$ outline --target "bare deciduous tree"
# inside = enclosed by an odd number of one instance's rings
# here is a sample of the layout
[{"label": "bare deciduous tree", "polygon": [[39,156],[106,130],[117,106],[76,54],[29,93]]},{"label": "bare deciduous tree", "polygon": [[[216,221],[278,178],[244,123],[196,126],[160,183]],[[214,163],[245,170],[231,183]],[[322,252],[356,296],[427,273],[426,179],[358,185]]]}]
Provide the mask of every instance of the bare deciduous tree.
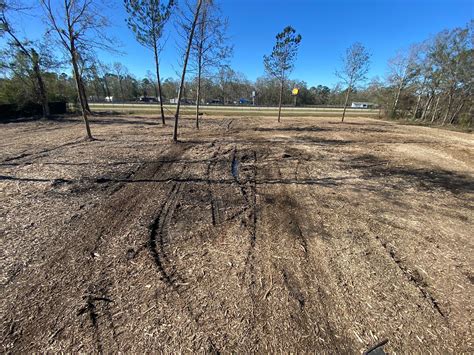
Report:
[{"label": "bare deciduous tree", "polygon": [[472,95],[472,71],[474,66],[473,45],[473,35],[472,26],[464,28],[456,28],[450,31],[444,31],[438,34],[434,40],[429,52],[428,57],[439,82],[440,87],[445,94],[445,109],[442,124],[452,123],[461,109]]},{"label": "bare deciduous tree", "polygon": [[201,97],[201,82],[202,76],[208,73],[212,67],[219,67],[226,58],[230,55],[232,48],[226,45],[226,39],[225,34],[227,27],[227,20],[223,18],[214,0],[204,0],[195,35],[193,40],[192,55],[193,63],[196,70],[196,128],[199,129],[199,112]]},{"label": "bare deciduous tree", "polygon": [[[153,87],[154,93],[156,98],[157,97],[158,99],[159,94],[158,89],[158,85],[156,82],[156,75],[155,78],[153,74],[151,71],[147,70],[146,75],[146,77],[150,82]],[[162,92],[162,90],[159,91]]]},{"label": "bare deciduous tree", "polygon": [[[182,19],[181,26],[185,29],[187,34],[186,49],[184,55],[183,65],[180,83],[178,94],[177,103],[175,114],[175,118],[173,134],[173,141],[177,143],[178,137],[178,130],[179,116],[181,100],[183,94],[185,82],[186,71],[190,53],[192,47],[193,39],[196,27],[200,14],[203,0],[196,0],[195,8],[194,8],[192,20],[189,21],[185,18]],[[188,22],[188,25],[185,24]]]},{"label": "bare deciduous tree", "polygon": [[49,117],[50,113],[46,86],[44,82],[41,68],[43,59],[38,52],[38,48],[35,48],[35,44],[33,42],[26,40],[20,40],[16,34],[8,18],[8,12],[14,11],[18,12],[24,9],[19,5],[14,5],[3,0],[0,3],[0,31],[9,35],[11,42],[10,42],[12,49],[15,48],[26,58],[27,58],[31,65],[31,70],[34,76],[36,84],[35,86],[41,103],[43,116],[45,118]]},{"label": "bare deciduous tree", "polygon": [[345,55],[342,59],[343,63],[342,69],[340,71],[336,71],[336,75],[347,85],[343,112],[341,120],[343,123],[347,106],[351,92],[358,82],[365,80],[369,69],[370,61],[370,55],[364,46],[360,43],[356,42],[347,49]]},{"label": "bare deciduous tree", "polygon": [[109,83],[107,76],[110,71],[109,65],[108,65],[104,63],[97,59],[96,64],[97,73],[101,79],[103,83],[104,89],[104,96],[110,98],[111,94]]},{"label": "bare deciduous tree", "polygon": [[163,99],[160,76],[159,63],[159,53],[161,49],[160,43],[163,33],[164,27],[171,15],[175,2],[174,0],[169,0],[166,4],[159,0],[124,0],[126,10],[129,14],[127,21],[129,27],[134,32],[138,42],[148,48],[152,49],[154,56],[156,74],[156,78],[158,86],[158,92],[160,104],[162,123],[165,124],[165,117],[163,105]]},{"label": "bare deciduous tree", "polygon": [[124,90],[123,83],[124,78],[129,74],[128,70],[122,63],[118,62],[114,62],[113,65],[113,70],[115,75],[116,75],[119,85],[121,97],[121,101],[124,102],[125,100]]},{"label": "bare deciduous tree", "polygon": [[472,69],[474,65],[473,34],[472,22],[468,26],[440,32],[435,37],[417,45],[415,64],[417,74],[413,81],[413,90],[417,97],[413,111],[413,119],[418,118],[422,121],[428,121],[432,123],[438,121],[442,124],[454,123],[462,118],[465,124],[471,124],[472,120],[468,109],[472,104]]},{"label": "bare deciduous tree", "polygon": [[88,108],[86,92],[80,68],[81,54],[96,48],[104,49],[113,51],[115,48],[111,43],[112,41],[106,37],[105,32],[109,22],[102,9],[100,9],[99,2],[90,0],[64,0],[61,5],[60,2],[48,0],[39,0],[42,6],[46,15],[46,19],[51,31],[56,33],[58,41],[68,54],[71,62],[82,114],[86,130],[86,139],[90,140],[94,139],[91,133],[88,117]]},{"label": "bare deciduous tree", "polygon": [[404,52],[400,51],[397,55],[390,59],[388,64],[389,68],[388,81],[395,89],[395,95],[390,114],[391,117],[395,117],[401,94],[403,90],[407,87],[417,74],[417,69],[415,63],[415,58],[414,51],[417,51],[416,47],[412,47],[408,52]]},{"label": "bare deciduous tree", "polygon": [[266,72],[271,76],[277,78],[280,84],[278,118],[278,122],[280,122],[284,83],[288,75],[293,69],[296,58],[298,48],[302,38],[300,34],[296,34],[296,31],[291,26],[287,26],[282,32],[276,35],[276,43],[273,48],[272,53],[268,56],[264,55],[264,64]]}]

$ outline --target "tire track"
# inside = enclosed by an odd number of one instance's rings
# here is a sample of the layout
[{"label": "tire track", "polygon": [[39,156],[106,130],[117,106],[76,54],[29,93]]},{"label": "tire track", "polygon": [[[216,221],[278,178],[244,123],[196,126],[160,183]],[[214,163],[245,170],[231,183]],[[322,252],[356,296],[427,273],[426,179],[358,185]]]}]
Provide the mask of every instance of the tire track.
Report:
[{"label": "tire track", "polygon": [[389,246],[387,242],[380,239],[377,235],[375,238],[379,240],[380,244],[389,256],[401,271],[408,281],[414,285],[420,292],[422,296],[440,316],[444,319],[446,319],[446,316],[439,306],[439,304],[432,294],[426,289],[426,283],[424,283],[423,279],[416,270],[412,271],[405,265],[397,254],[394,247]]},{"label": "tire track", "polygon": [[[250,243],[246,260],[245,265],[249,267],[249,271],[252,276],[251,284],[255,284],[254,273],[254,251],[257,238],[257,213],[256,206],[257,202],[256,197],[257,192],[256,188],[257,168],[257,156],[255,151],[253,151],[253,156],[252,175],[249,181],[250,199],[246,193],[245,198],[248,207],[246,208],[250,211],[247,217],[248,221],[247,228],[248,230]],[[244,192],[243,185],[239,182],[238,182]]]},{"label": "tire track", "polygon": [[171,264],[170,260],[167,255],[165,249],[169,242],[167,239],[169,225],[178,202],[178,199],[183,189],[183,185],[180,183],[174,183],[171,188],[163,205],[162,205],[158,214],[150,226],[150,237],[148,243],[148,248],[150,253],[157,268],[166,284],[176,291],[178,287],[178,278],[173,271],[168,271],[166,264]]},{"label": "tire track", "polygon": [[[171,223],[180,198],[186,186],[181,183],[174,183],[171,188],[163,205],[161,206],[160,211],[150,227],[150,236],[148,244],[148,249],[159,272],[163,281],[178,296],[176,299],[176,306],[187,316],[197,329],[200,329],[202,326],[192,304],[191,298],[185,295],[189,288],[183,286],[188,284],[177,272],[172,266],[172,261],[168,256],[165,249],[170,246],[170,241],[168,238],[168,228]],[[214,353],[220,353],[213,338],[204,331],[202,333],[206,339],[208,344],[207,352]]]},{"label": "tire track", "polygon": [[[76,316],[86,315],[92,327],[91,342],[95,346],[95,350],[100,353],[111,348],[119,349],[118,336],[126,331],[125,320],[122,314],[121,305],[116,303],[111,295],[114,291],[117,280],[110,271],[113,263],[108,256],[120,253],[120,246],[116,243],[111,243],[123,229],[133,222],[141,203],[148,198],[144,192],[139,192],[134,188],[123,190],[124,184],[120,182],[112,186],[113,190],[109,195],[112,200],[104,208],[99,214],[94,216],[91,225],[86,230],[92,231],[89,242],[85,247],[87,257],[84,265],[89,275],[84,278],[89,284],[82,297],[85,305],[76,312]],[[138,170],[131,171],[130,174],[135,174],[141,177],[154,177],[163,171],[164,163],[143,164]],[[63,329],[72,327],[75,322],[67,321],[53,334],[52,339]],[[127,249],[126,260],[133,258],[142,250],[140,246],[137,251]],[[107,223],[103,223],[104,217],[113,212],[113,216]],[[162,154],[164,150],[160,150],[158,154]]]},{"label": "tire track", "polygon": [[238,187],[242,196],[244,199],[246,205],[250,206],[250,203],[247,192],[245,189],[245,187],[239,178],[239,164],[240,164],[237,153],[237,149],[238,148],[234,147],[231,158],[230,171],[234,181]]},{"label": "tire track", "polygon": [[[118,336],[126,331],[122,311],[110,296],[114,280],[107,271],[108,265],[100,274],[95,277],[97,281],[90,286],[85,296],[86,306],[81,310],[88,313],[94,330],[94,339],[98,352],[102,352],[113,343],[118,348]],[[120,194],[119,189],[112,194],[118,194],[119,198],[124,203],[118,211],[119,215],[109,224],[101,227],[92,248],[90,261],[94,260],[96,255],[102,254],[98,261],[103,265],[105,261],[104,257],[110,253],[110,238],[116,232],[133,221],[141,202],[148,198],[144,192],[134,193],[130,191],[124,191],[125,195]],[[160,227],[159,246],[154,250],[163,252],[158,256],[167,263],[169,262],[165,249],[167,243],[165,238],[167,226],[175,207],[182,186],[178,183],[174,183],[171,189],[170,198],[165,201],[165,208],[161,208],[157,221],[165,221]],[[144,178],[153,177],[163,173],[166,162],[157,163],[144,165],[132,173]],[[150,239],[135,251],[130,252],[130,247],[126,253],[126,259],[134,258],[142,250],[150,246]],[[158,154],[181,156],[186,148],[166,153],[161,149]],[[162,265],[164,274],[167,278],[163,277],[164,281],[175,280],[173,274],[166,271],[166,265]],[[183,173],[184,165],[178,171],[178,175]],[[95,267],[91,265],[92,273]],[[123,184],[115,186],[121,188]]]},{"label": "tire track", "polygon": [[[251,304],[251,317],[249,321],[249,331],[253,338],[252,340],[257,348],[260,338],[256,333],[257,323],[257,319],[261,317],[256,315],[256,310],[260,310],[260,312],[264,312],[264,308],[258,306],[260,301],[258,295],[256,269],[255,247],[257,239],[257,211],[256,207],[257,201],[256,197],[257,191],[256,187],[257,171],[257,155],[256,151],[252,151],[252,158],[251,175],[245,183],[247,186],[239,179],[234,177],[244,198],[246,206],[244,211],[249,213],[244,214],[243,221],[248,233],[249,240],[249,244],[246,257],[244,263],[244,269],[242,278],[244,281],[247,279],[246,285]],[[233,160],[235,158],[236,150],[234,150]],[[248,194],[245,188],[250,189]]]},{"label": "tire track", "polygon": [[231,172],[244,200],[245,204],[244,211],[250,212],[244,216],[243,222],[248,232],[249,236],[250,244],[247,257],[246,266],[252,257],[252,252],[255,246],[257,230],[256,192],[257,166],[257,156],[256,151],[252,151],[252,158],[253,162],[251,168],[251,175],[245,183],[239,178],[239,174],[235,171],[238,159],[237,150],[235,147],[232,154],[231,167]]},{"label": "tire track", "polygon": [[215,226],[221,223],[221,217],[219,211],[219,206],[218,202],[214,197],[212,189],[211,176],[212,171],[217,163],[217,159],[216,158],[220,150],[219,146],[216,151],[213,153],[208,165],[207,166],[207,170],[206,172],[208,189],[211,211],[211,217],[212,225]]}]

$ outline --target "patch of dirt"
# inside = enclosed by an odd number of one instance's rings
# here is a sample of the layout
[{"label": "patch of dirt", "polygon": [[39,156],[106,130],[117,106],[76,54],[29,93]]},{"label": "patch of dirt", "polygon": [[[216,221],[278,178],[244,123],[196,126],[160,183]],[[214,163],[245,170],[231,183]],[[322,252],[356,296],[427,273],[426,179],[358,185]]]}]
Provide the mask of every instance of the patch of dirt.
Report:
[{"label": "patch of dirt", "polygon": [[80,118],[71,117],[49,121],[27,121],[2,125],[0,169],[1,296],[2,352],[289,352],[351,353],[364,351],[387,338],[387,352],[472,352],[473,247],[474,141],[471,134],[399,125],[363,118],[350,118],[342,125],[337,118],[283,118],[279,125],[274,118],[248,117],[204,117],[197,132],[192,119],[183,118],[178,145],[171,142],[172,125],[160,126],[157,118],[144,116],[105,117],[93,117],[91,125],[97,140],[85,143]]}]

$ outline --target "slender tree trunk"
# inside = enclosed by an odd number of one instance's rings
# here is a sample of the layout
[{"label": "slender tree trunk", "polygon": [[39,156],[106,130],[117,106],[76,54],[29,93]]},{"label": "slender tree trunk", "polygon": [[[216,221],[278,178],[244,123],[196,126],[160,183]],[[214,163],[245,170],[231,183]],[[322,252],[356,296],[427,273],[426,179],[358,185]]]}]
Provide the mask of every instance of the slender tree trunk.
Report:
[{"label": "slender tree trunk", "polygon": [[91,132],[87,115],[86,103],[85,103],[81,86],[82,85],[77,62],[77,54],[73,43],[71,43],[71,55],[74,75],[76,86],[78,93],[81,109],[83,119],[85,124],[86,130],[86,138],[90,140],[94,139]]},{"label": "slender tree trunk", "polygon": [[76,63],[78,64],[79,72],[78,77],[80,85],[78,86],[80,87],[79,92],[82,97],[84,104],[84,106],[88,115],[92,115],[92,111],[90,109],[87,96],[85,85],[82,76],[84,69],[84,65],[82,62],[82,66],[83,67],[79,68],[79,56],[77,52],[77,49],[75,49],[76,55]]},{"label": "slender tree trunk", "polygon": [[108,82],[105,75],[104,74],[104,78],[103,78],[105,86],[106,92],[106,96],[110,98],[110,90],[108,84]]},{"label": "slender tree trunk", "polygon": [[425,119],[428,113],[428,111],[430,107],[433,97],[433,95],[430,95],[428,98],[428,99],[423,110],[423,112],[421,118],[422,121],[425,121]]},{"label": "slender tree trunk", "polygon": [[451,88],[448,97],[448,104],[446,110],[446,112],[442,123],[444,126],[448,118],[452,107],[453,97],[452,89]]},{"label": "slender tree trunk", "polygon": [[79,73],[80,88],[80,92],[82,96],[84,104],[87,114],[92,115],[92,111],[90,109],[89,105],[86,91],[84,82],[81,75]]},{"label": "slender tree trunk", "polygon": [[201,56],[199,56],[198,61],[198,70],[197,83],[196,102],[196,129],[199,129],[199,112],[200,104],[201,86],[201,82],[202,64],[202,60]]},{"label": "slender tree trunk", "polygon": [[156,41],[154,41],[154,56],[156,69],[156,73],[158,89],[159,99],[160,103],[160,107],[162,123],[164,125],[166,124],[164,111],[162,93],[161,82],[160,78],[159,65],[158,51],[156,43]]},{"label": "slender tree trunk", "polygon": [[39,65],[38,60],[33,53],[33,70],[35,74],[37,81],[38,85],[38,89],[42,107],[43,118],[48,118],[50,115],[50,111],[49,106],[48,99],[44,82],[41,74]]},{"label": "slender tree trunk", "polygon": [[350,85],[347,90],[345,100],[344,106],[343,113],[342,117],[341,122],[344,122],[345,115],[348,102],[351,89],[351,85]]},{"label": "slender tree trunk", "polygon": [[91,108],[90,110],[89,101],[86,95],[85,88],[83,82],[82,82],[84,93],[84,98],[85,96],[84,102],[85,100],[85,106],[87,111],[89,115],[92,115],[93,114]]},{"label": "slender tree trunk", "polygon": [[465,103],[464,99],[462,102],[455,111],[452,116],[450,120],[450,124],[453,124],[455,119],[459,113],[462,109]]},{"label": "slender tree trunk", "polygon": [[418,97],[415,107],[415,110],[414,110],[412,119],[415,120],[416,118],[417,113],[421,99],[421,94],[419,94]]},{"label": "slender tree trunk", "polygon": [[66,17],[68,30],[69,46],[69,52],[71,56],[71,59],[75,81],[80,103],[82,114],[86,129],[86,139],[90,140],[94,139],[91,132],[87,115],[88,107],[84,87],[82,81],[81,74],[79,69],[78,60],[79,60],[77,50],[75,44],[75,37],[76,35],[71,21],[69,9],[69,5],[65,1]]},{"label": "slender tree trunk", "polygon": [[87,96],[85,85],[82,76],[82,70],[80,70],[78,76],[80,84],[80,93],[82,96],[86,111],[88,115],[92,115],[92,111],[90,109]]},{"label": "slender tree trunk", "polygon": [[178,100],[175,115],[175,120],[173,134],[173,141],[176,142],[178,141],[178,127],[179,115],[181,99],[183,93],[186,71],[193,39],[196,26],[198,20],[201,7],[202,3],[202,0],[197,0],[197,2],[194,17],[189,36],[184,61],[179,90],[178,93]]},{"label": "slender tree trunk", "polygon": [[225,99],[226,97],[225,90],[226,92],[225,85],[224,83],[222,86],[222,97],[221,95],[222,101],[222,105],[225,105],[226,100]]},{"label": "slender tree trunk", "polygon": [[282,98],[283,94],[283,89],[284,83],[283,78],[280,82],[279,102],[278,120],[279,123],[281,119]]},{"label": "slender tree trunk", "polygon": [[123,104],[124,101],[124,94],[122,80],[120,76],[119,77],[119,88],[120,86],[121,98]]},{"label": "slender tree trunk", "polygon": [[198,61],[197,65],[198,67],[197,80],[196,103],[196,129],[199,129],[199,112],[201,96],[201,80],[203,65],[203,49],[205,33],[207,18],[207,8],[205,5],[203,8],[201,19],[199,26],[199,38],[197,52],[197,57]]},{"label": "slender tree trunk", "polygon": [[19,39],[15,35],[11,30],[8,25],[5,21],[2,21],[6,26],[5,30],[12,38],[16,45],[20,48],[23,53],[31,59],[33,67],[34,74],[36,78],[37,82],[40,99],[41,101],[43,117],[47,119],[50,115],[50,112],[46,89],[41,72],[39,64],[39,56],[37,52],[33,49],[31,49],[31,54]]},{"label": "slender tree trunk", "polygon": [[440,97],[439,95],[436,100],[436,102],[433,113],[431,120],[431,124],[432,123],[435,121],[437,113]]},{"label": "slender tree trunk", "polygon": [[398,104],[402,89],[403,83],[403,81],[401,81],[397,89],[397,91],[396,95],[392,109],[392,112],[391,115],[393,119],[395,117]]}]

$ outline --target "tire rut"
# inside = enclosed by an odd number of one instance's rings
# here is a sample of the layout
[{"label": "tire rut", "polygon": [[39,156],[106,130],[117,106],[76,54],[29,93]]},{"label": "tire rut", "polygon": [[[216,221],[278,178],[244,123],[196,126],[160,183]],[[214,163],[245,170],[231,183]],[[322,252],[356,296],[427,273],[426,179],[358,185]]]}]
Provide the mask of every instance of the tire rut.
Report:
[{"label": "tire rut", "polygon": [[214,197],[213,190],[211,180],[211,174],[217,162],[216,156],[217,157],[220,150],[220,146],[213,154],[207,166],[207,170],[206,171],[208,191],[210,203],[211,211],[211,220],[213,227],[221,223],[221,216],[219,212],[219,205],[218,201]]},{"label": "tire rut", "polygon": [[441,309],[439,304],[433,295],[426,289],[427,285],[423,281],[423,279],[419,273],[415,270],[413,271],[408,267],[404,263],[396,252],[395,248],[388,245],[388,243],[376,236],[376,238],[385,251],[397,266],[409,282],[413,284],[420,292],[422,296],[439,315],[444,319],[446,319],[446,315]]},{"label": "tire rut", "polygon": [[[257,306],[260,302],[258,294],[257,279],[256,271],[257,267],[256,263],[255,248],[257,240],[257,225],[258,221],[257,210],[257,190],[256,186],[257,172],[257,155],[256,151],[252,151],[245,154],[245,160],[251,160],[250,175],[246,181],[242,181],[237,174],[232,174],[244,200],[245,205],[241,221],[247,230],[249,241],[247,252],[244,263],[242,277],[246,287],[251,304],[251,310],[250,327],[249,331],[253,337],[252,341],[256,347],[258,347],[259,337],[256,331],[258,316],[257,318],[256,309],[264,309]],[[232,155],[231,167],[233,167],[238,157],[236,148],[234,148]],[[242,155],[240,161],[244,160]]]},{"label": "tire rut", "polygon": [[[178,269],[178,264],[172,260],[168,251],[173,248],[179,248],[179,240],[175,245],[169,236],[171,226],[174,221],[178,222],[176,215],[177,207],[184,201],[186,201],[185,192],[188,188],[187,182],[174,182],[166,195],[165,201],[161,206],[152,223],[149,227],[150,231],[147,248],[153,260],[154,265],[158,271],[161,279],[169,290],[176,296],[171,298],[170,306],[176,307],[179,312],[183,313],[184,317],[188,318],[195,329],[194,332],[198,332],[207,344],[206,352],[215,353],[220,352],[213,337],[204,329],[199,319],[199,305],[194,304],[193,298],[190,293],[196,285],[191,284],[184,278],[184,272],[180,273]],[[220,217],[218,213],[218,206],[213,196],[210,174],[217,161],[215,158],[220,150],[219,146],[214,152],[211,159],[206,168],[208,195],[210,199],[213,220],[216,224],[220,222]],[[184,166],[181,171],[178,175],[182,174],[184,170]]]},{"label": "tire rut", "polygon": [[183,188],[183,185],[179,183],[174,183],[171,188],[164,203],[161,207],[158,214],[150,226],[150,236],[148,246],[149,251],[157,268],[166,284],[177,291],[179,278],[175,274],[175,272],[167,270],[167,264],[172,265],[165,250],[169,243],[167,239],[168,228],[179,198]]}]

